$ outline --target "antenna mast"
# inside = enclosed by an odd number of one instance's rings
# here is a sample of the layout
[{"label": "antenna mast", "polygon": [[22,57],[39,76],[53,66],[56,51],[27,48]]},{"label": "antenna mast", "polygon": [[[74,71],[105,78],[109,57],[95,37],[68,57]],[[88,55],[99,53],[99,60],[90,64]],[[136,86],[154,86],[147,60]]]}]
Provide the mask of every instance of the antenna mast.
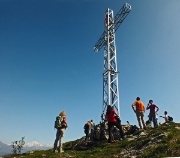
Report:
[{"label": "antenna mast", "polygon": [[105,118],[105,111],[107,107],[107,105],[110,105],[115,108],[119,115],[120,117],[120,105],[119,98],[118,79],[117,59],[116,53],[115,34],[115,33],[124,20],[131,10],[131,7],[127,2],[116,15],[114,18],[113,12],[114,11],[108,8],[105,14],[105,24],[104,31],[103,33],[94,47],[94,51],[98,52],[103,46],[104,48],[104,63],[103,82],[103,101],[102,112],[101,116],[102,122]]}]

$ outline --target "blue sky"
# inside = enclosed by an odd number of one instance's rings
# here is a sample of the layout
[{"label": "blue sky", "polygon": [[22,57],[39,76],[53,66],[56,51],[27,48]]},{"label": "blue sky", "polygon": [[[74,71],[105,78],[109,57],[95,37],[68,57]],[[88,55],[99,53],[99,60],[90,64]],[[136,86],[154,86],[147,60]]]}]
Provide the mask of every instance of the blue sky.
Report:
[{"label": "blue sky", "polygon": [[[149,99],[153,99],[155,104],[160,108],[159,115],[163,115],[163,111],[167,110],[169,115],[173,117],[175,122],[180,122],[179,108],[180,102],[179,98],[180,90],[180,75],[179,71],[180,63],[180,28],[180,0],[135,0],[68,0],[0,0],[0,109],[0,141],[7,143],[18,140],[24,135],[26,142],[35,140],[41,143],[48,144],[53,144],[56,131],[53,129],[55,117],[63,110],[67,112],[67,120],[69,124],[64,140],[65,141],[73,140],[84,136],[83,129],[84,123],[88,120],[93,119],[96,124],[100,122],[100,118],[102,106],[103,64],[103,49],[98,53],[93,52],[93,48],[102,33],[104,29],[104,15],[107,8],[113,9],[115,15],[121,8],[126,1],[132,6],[132,10],[116,33],[117,59],[119,74],[120,108],[122,123],[126,123],[127,119],[130,123],[137,125],[136,117],[131,107],[131,105],[138,95],[146,105]],[[146,120],[149,111],[146,111],[145,116]],[[160,117],[159,121],[164,121]]]}]

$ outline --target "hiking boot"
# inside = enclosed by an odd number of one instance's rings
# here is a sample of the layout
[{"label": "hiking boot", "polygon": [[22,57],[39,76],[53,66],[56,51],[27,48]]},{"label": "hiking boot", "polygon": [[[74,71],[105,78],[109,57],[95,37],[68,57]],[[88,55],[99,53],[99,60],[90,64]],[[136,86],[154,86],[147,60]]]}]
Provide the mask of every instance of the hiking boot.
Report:
[{"label": "hiking boot", "polygon": [[60,150],[60,153],[63,153],[64,151],[65,150]]},{"label": "hiking boot", "polygon": [[57,150],[53,150],[54,153],[57,153],[59,151]]}]

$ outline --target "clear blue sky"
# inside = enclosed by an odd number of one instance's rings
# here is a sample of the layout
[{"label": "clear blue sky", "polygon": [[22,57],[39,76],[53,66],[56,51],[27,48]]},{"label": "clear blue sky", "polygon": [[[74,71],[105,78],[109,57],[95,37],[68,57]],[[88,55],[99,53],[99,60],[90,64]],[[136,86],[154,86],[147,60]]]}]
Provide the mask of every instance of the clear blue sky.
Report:
[{"label": "clear blue sky", "polygon": [[[132,10],[116,33],[117,55],[118,60],[120,101],[120,106],[122,123],[126,123],[127,119],[131,123],[137,125],[136,117],[130,106],[138,95],[146,105],[149,99],[153,99],[155,104],[160,108],[159,115],[162,115],[165,110],[173,117],[175,122],[180,122],[179,108],[180,102],[180,74],[179,70],[180,66],[180,28],[180,0],[152,0],[148,1],[136,0],[56,0],[0,0],[0,110],[0,141],[7,143],[18,140],[24,135],[26,143],[33,140],[46,144],[53,144],[55,138],[54,121],[59,112],[63,110],[67,112],[67,120],[69,124],[69,129],[67,129],[64,141],[73,140],[84,136],[83,129],[84,123],[88,120],[93,119],[96,124],[99,123],[102,110],[103,60],[103,50],[98,53],[93,52],[93,48],[102,33],[104,29],[104,13],[108,7],[114,10],[115,16],[126,1],[132,6]],[[144,118],[147,118],[149,111],[147,111]],[[160,117],[159,121],[164,121]]]}]

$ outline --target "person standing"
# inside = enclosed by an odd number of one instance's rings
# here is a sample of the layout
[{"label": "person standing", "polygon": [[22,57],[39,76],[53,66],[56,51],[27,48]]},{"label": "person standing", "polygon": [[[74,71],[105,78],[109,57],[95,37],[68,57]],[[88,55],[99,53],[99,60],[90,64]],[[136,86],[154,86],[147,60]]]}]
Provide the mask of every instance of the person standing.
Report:
[{"label": "person standing", "polygon": [[91,120],[90,133],[90,140],[93,141],[94,139],[94,134],[95,122],[94,124],[93,120]]},{"label": "person standing", "polygon": [[149,118],[150,123],[152,120],[153,122],[154,127],[157,127],[156,115],[157,111],[158,113],[159,107],[154,104],[153,105],[153,100],[149,100],[149,102],[146,108],[146,110],[150,109]]},{"label": "person standing", "polygon": [[[132,108],[133,110],[136,114],[140,129],[146,129],[146,126],[144,120],[144,115],[145,111],[144,104],[140,99],[140,97],[137,97],[135,102],[132,104]],[[136,109],[135,111],[134,107],[135,105]]]},{"label": "person standing", "polygon": [[57,128],[55,143],[54,141],[54,146],[53,151],[56,152],[57,152],[57,144],[59,140],[59,151],[60,153],[64,152],[62,148],[62,142],[65,132],[65,131],[68,126],[66,120],[66,114],[63,110],[59,115],[59,116],[56,117],[55,126],[56,130]]},{"label": "person standing", "polygon": [[[119,129],[121,137],[122,138],[124,138],[124,133],[122,128],[121,121],[117,113],[116,112],[111,105],[108,105],[107,107],[106,118],[107,116],[108,126],[109,137],[108,142],[111,143],[112,141],[112,127],[115,126]],[[118,117],[119,119],[117,119]]]},{"label": "person standing", "polygon": [[89,134],[91,125],[91,121],[88,121],[84,126],[84,133],[86,134],[85,138],[85,142],[89,140]]}]

